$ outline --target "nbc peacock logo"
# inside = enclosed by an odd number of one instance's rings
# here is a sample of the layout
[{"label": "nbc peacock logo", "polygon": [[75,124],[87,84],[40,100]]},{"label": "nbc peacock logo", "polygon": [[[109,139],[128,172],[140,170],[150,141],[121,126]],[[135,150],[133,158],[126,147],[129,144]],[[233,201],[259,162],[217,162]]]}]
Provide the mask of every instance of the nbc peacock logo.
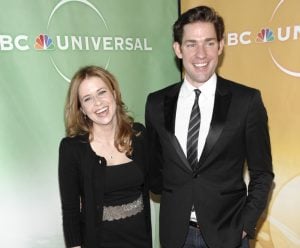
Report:
[{"label": "nbc peacock logo", "polygon": [[45,34],[41,34],[36,37],[35,42],[34,48],[37,50],[54,50],[55,46],[54,47],[53,40],[47,35]]},{"label": "nbc peacock logo", "polygon": [[263,43],[270,42],[274,41],[274,35],[272,30],[268,28],[263,28],[257,35],[256,39],[256,43]]}]

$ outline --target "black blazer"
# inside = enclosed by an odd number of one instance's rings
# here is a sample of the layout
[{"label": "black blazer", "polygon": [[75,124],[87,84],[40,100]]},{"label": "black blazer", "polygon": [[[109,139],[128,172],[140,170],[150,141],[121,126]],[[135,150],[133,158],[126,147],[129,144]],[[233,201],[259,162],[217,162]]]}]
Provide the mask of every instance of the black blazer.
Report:
[{"label": "black blazer", "polygon": [[[240,245],[243,229],[247,232],[249,236],[253,237],[258,219],[266,205],[273,178],[270,142],[267,121],[267,114],[258,90],[229,81],[218,76],[217,81],[213,114],[210,128],[202,154],[198,164],[197,170],[194,174],[174,133],[177,101],[181,83],[175,84],[156,92],[152,93],[148,96],[146,107],[146,127],[149,135],[151,182],[151,190],[155,193],[161,193],[160,216],[160,238],[162,247],[169,248],[180,248],[184,243],[188,228],[192,205],[194,205],[201,231],[209,247],[216,248],[234,248]],[[247,161],[250,178],[250,182],[247,196],[247,188],[243,178],[243,174],[245,161]]]},{"label": "black blazer", "polygon": [[[62,139],[59,150],[59,183],[61,196],[64,234],[66,246],[71,247],[81,245],[81,247],[96,248],[96,230],[101,227],[103,208],[104,182],[106,161],[102,157],[96,156],[90,146],[87,135],[71,138],[67,137]],[[147,149],[145,129],[143,124],[135,123],[133,129],[142,133],[138,136],[134,136],[132,141],[133,143],[133,153],[131,158],[138,163],[144,172],[145,177],[145,181],[143,189],[143,196],[146,220],[149,234],[151,237],[150,208],[148,182]],[[80,207],[80,198],[82,206]]]}]

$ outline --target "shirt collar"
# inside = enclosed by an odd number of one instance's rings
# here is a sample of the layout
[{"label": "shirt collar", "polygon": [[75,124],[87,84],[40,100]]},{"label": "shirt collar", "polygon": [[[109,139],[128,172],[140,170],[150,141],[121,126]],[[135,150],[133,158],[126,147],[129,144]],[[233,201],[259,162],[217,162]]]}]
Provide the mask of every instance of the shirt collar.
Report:
[{"label": "shirt collar", "polygon": [[[201,95],[209,97],[214,95],[215,94],[217,79],[215,72],[208,81],[207,81],[199,87],[197,88],[201,91]],[[185,77],[181,88],[180,95],[182,97],[188,97],[193,94],[194,94],[195,87],[191,85]]]}]

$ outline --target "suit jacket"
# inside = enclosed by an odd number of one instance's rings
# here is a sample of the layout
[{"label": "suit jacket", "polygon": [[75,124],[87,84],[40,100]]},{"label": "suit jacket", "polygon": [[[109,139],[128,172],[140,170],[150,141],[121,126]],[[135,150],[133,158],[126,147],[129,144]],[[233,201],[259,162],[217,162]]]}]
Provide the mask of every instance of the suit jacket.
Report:
[{"label": "suit jacket", "polygon": [[[104,189],[105,169],[106,163],[105,159],[96,155],[91,148],[87,135],[73,137],[67,137],[62,139],[59,150],[59,181],[62,205],[63,225],[65,241],[67,247],[79,246],[83,247],[92,248],[97,248],[96,237],[102,222],[103,207]],[[131,159],[137,162],[144,173],[145,177],[145,182],[143,188],[143,197],[146,220],[149,236],[151,236],[150,211],[148,173],[147,147],[145,129],[142,124],[135,123],[133,129],[142,134],[132,137],[133,153]]]},{"label": "suit jacket", "polygon": [[[176,108],[179,91],[182,83],[178,83],[153,93],[148,96],[146,107],[146,127],[149,135],[151,183],[151,190],[155,193],[161,193],[160,216],[160,238],[162,247],[171,248],[180,248],[184,243],[187,233],[192,205],[194,205],[198,222],[203,236],[209,247],[216,248],[230,248],[239,247],[243,229],[247,232],[250,237],[254,236],[256,223],[266,205],[273,178],[271,153],[266,111],[259,91],[222,78],[218,75],[213,113],[210,128],[202,154],[200,158],[196,172],[193,172],[179,143],[174,133]],[[247,161],[250,180],[247,194],[247,188],[243,178],[245,161]]]}]

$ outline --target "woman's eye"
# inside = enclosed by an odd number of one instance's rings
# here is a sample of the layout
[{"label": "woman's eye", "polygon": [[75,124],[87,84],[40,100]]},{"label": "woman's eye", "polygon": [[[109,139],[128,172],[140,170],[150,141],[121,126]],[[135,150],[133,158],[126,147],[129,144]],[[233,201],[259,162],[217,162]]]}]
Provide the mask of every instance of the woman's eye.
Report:
[{"label": "woman's eye", "polygon": [[85,102],[87,102],[91,100],[91,98],[89,97],[87,97],[82,100]]},{"label": "woman's eye", "polygon": [[102,90],[98,92],[98,96],[99,96],[103,95],[106,91],[107,90]]}]

